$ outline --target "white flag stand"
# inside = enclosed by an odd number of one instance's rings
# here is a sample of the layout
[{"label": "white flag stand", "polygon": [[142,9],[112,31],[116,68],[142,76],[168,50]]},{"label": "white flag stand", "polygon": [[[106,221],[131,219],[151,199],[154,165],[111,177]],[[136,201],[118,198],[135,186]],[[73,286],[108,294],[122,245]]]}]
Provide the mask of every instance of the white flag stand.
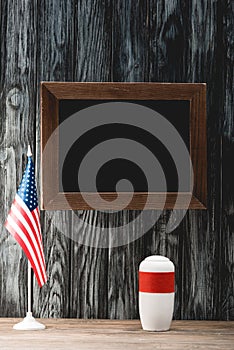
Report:
[{"label": "white flag stand", "polygon": [[35,320],[36,319],[32,316],[31,305],[31,265],[28,259],[28,310],[26,316],[23,320],[23,321],[18,323],[13,326],[13,329],[18,330],[41,330],[46,328],[45,325],[42,324]]}]

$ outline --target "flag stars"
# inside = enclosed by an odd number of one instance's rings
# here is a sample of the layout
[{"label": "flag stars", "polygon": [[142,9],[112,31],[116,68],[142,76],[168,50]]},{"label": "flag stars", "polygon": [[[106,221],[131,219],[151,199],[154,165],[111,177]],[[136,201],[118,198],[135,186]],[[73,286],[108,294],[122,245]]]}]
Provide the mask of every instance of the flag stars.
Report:
[{"label": "flag stars", "polygon": [[31,157],[30,159],[29,157],[27,166],[25,171],[23,175],[22,181],[19,188],[18,193],[18,194],[28,207],[31,211],[35,209],[38,206],[37,193],[34,176],[35,172],[34,166]]}]

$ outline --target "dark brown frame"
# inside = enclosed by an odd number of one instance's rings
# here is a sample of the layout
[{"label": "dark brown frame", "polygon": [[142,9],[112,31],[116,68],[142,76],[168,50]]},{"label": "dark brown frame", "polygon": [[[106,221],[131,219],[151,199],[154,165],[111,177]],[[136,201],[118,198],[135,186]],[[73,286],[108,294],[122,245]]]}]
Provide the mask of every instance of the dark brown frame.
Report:
[{"label": "dark brown frame", "polygon": [[[190,100],[190,152],[194,173],[194,186],[190,203],[189,208],[194,209],[206,209],[207,193],[207,174],[206,117],[206,84],[200,83],[195,84],[191,83],[103,83],[41,82],[41,160],[42,180],[41,197],[42,209],[51,210],[79,209],[84,210],[94,209],[87,204],[80,193],[73,192],[69,193],[59,193],[58,152],[58,140],[54,141],[51,157],[46,163],[43,157],[43,151],[49,138],[58,125],[59,100],[69,99],[108,100]],[[162,193],[151,193],[137,192],[133,195],[133,199],[125,209],[161,209],[162,205]],[[169,209],[185,209],[185,200],[190,193],[180,193],[180,201],[175,208],[174,205],[177,197],[177,193],[168,191],[164,208]],[[116,194],[111,192],[100,193],[103,198],[110,201],[108,208],[100,206],[96,193],[88,193],[95,205],[95,209],[120,209],[111,206],[111,198],[115,199]],[[144,205],[146,196],[149,196],[150,202],[146,208]],[[122,197],[126,194],[121,193]]]}]

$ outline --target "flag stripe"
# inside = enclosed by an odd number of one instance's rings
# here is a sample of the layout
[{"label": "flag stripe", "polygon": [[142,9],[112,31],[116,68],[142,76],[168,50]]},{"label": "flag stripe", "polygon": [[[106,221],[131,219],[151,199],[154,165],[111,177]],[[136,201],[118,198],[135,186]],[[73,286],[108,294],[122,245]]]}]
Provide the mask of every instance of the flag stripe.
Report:
[{"label": "flag stripe", "polygon": [[31,246],[38,261],[42,275],[44,275],[44,279],[45,277],[44,267],[44,262],[42,256],[42,248],[41,243],[42,242],[38,241],[37,237],[32,230],[28,223],[25,219],[21,213],[13,203],[10,214],[12,218],[19,226],[27,238]]},{"label": "flag stripe", "polygon": [[[36,209],[32,211],[32,214],[34,218],[35,216],[36,225],[37,225],[40,236],[40,239],[42,248],[43,250],[42,236],[40,222],[40,216],[38,206]],[[45,261],[44,252],[43,252],[42,256],[44,263],[45,266]]]},{"label": "flag stripe", "polygon": [[20,245],[24,251],[24,252],[26,255],[26,256],[30,262],[32,268],[33,268],[35,275],[35,276],[40,287],[43,285],[41,282],[37,272],[37,270],[35,266],[34,262],[31,255],[26,246],[24,243],[24,242],[13,228],[8,221],[5,224],[5,226],[14,238]]},{"label": "flag stripe", "polygon": [[37,207],[36,209],[32,211],[32,214],[36,224],[40,237],[40,238],[42,242],[42,237],[41,233],[40,222],[39,211]]},{"label": "flag stripe", "polygon": [[35,238],[39,245],[41,242],[40,235],[37,234],[39,233],[35,231],[32,222],[25,211],[24,210],[16,201],[14,201],[12,206],[14,206],[20,213],[24,218],[26,222],[29,226],[31,231],[34,233],[35,237]]},{"label": "flag stripe", "polygon": [[[33,212],[32,210],[32,215],[35,220],[35,221],[40,233],[40,245],[43,252],[43,248],[42,237],[40,227],[38,227],[37,216],[36,210],[34,210]],[[43,264],[45,265],[45,263],[44,252],[42,255]]]},{"label": "flag stripe", "polygon": [[[14,213],[15,211],[17,215],[16,209],[17,210],[19,214],[17,216],[19,220],[19,216],[20,214],[20,219],[24,225],[27,229],[28,230],[30,230],[30,235],[35,239],[40,250],[40,255],[43,262],[43,264],[45,264],[42,243],[40,236],[39,237],[36,231],[35,233],[34,227],[32,224],[32,222],[27,215],[24,210],[18,203],[19,202],[14,201],[12,205],[12,210],[14,207]],[[33,212],[32,213],[33,215]]]},{"label": "flag stripe", "polygon": [[[28,251],[31,252],[33,261],[34,261],[34,265],[37,267],[38,271],[38,275],[40,275],[40,279],[44,280],[45,276],[44,272],[43,274],[44,267],[42,264],[42,267],[38,258],[38,253],[37,249],[32,243],[32,241],[27,232],[21,223],[22,222],[19,222],[17,218],[14,214],[13,212],[10,212],[8,220],[9,220],[10,217],[10,221],[11,227],[12,225],[14,229],[19,235],[20,233],[22,237],[21,237],[28,248]],[[17,229],[18,227],[18,231]]]},{"label": "flag stripe", "polygon": [[15,199],[17,203],[18,203],[20,207],[21,206],[27,215],[33,226],[35,231],[38,236],[39,237],[40,237],[40,233],[38,231],[35,221],[34,222],[32,214],[31,212],[27,206],[24,202],[17,193]]},{"label": "flag stripe", "polygon": [[43,280],[33,251],[24,234],[18,225],[12,219],[10,214],[9,213],[7,220],[6,227],[9,231],[14,237],[16,239],[23,249],[32,266],[35,273],[35,275],[40,286],[43,285]]}]

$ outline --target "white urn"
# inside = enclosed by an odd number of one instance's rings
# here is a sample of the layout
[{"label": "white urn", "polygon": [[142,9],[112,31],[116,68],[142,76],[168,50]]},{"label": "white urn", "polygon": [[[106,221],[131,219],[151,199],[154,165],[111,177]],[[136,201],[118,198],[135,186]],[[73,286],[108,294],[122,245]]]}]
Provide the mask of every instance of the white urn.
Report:
[{"label": "white urn", "polygon": [[139,310],[141,323],[144,330],[151,331],[165,331],[169,330],[173,316],[174,304],[175,284],[174,280],[175,272],[174,264],[166,257],[158,255],[153,255],[146,258],[140,263],[139,270]]}]

